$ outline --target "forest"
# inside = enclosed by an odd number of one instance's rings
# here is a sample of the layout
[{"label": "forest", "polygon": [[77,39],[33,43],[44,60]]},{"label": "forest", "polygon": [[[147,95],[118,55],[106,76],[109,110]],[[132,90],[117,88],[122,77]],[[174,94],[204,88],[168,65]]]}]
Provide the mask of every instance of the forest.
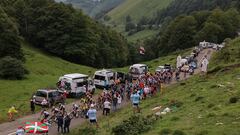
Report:
[{"label": "forest", "polygon": [[[71,5],[67,5],[62,3],[57,3],[52,0],[4,0],[0,2],[1,20],[1,36],[0,57],[3,58],[7,56],[14,58],[23,62],[24,58],[21,48],[22,41],[26,42],[47,52],[72,62],[99,68],[115,67],[127,65],[128,61],[128,45],[126,40],[122,35],[99,23],[93,20],[89,17],[83,14],[81,10],[74,9]],[[2,72],[0,72],[1,77]]]}]

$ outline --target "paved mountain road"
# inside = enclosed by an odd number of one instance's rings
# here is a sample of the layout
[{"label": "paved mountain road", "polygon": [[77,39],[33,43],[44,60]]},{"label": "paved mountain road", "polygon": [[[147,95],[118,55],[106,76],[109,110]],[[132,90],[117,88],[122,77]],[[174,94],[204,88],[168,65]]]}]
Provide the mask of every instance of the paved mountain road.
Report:
[{"label": "paved mountain road", "polygon": [[[29,121],[33,122],[34,121],[39,121],[38,119],[40,115],[40,112],[38,113],[26,116],[23,117],[11,122],[8,122],[0,124],[0,135],[15,135],[15,132],[16,130],[19,126],[23,126],[23,122]],[[202,51],[201,51],[197,58],[198,62],[198,65],[200,65],[200,62],[206,54],[209,60],[211,56],[214,51],[213,49],[206,49]],[[86,121],[86,119],[80,118],[74,119],[72,119],[70,129],[76,128],[80,126]],[[49,129],[49,135],[56,135],[58,134],[56,125],[52,125],[54,126]],[[121,106],[121,107],[125,107],[125,106],[130,103],[124,100]],[[71,110],[72,106],[72,104],[69,104],[65,106],[67,110]],[[187,76],[186,78],[184,78],[182,72],[180,75],[181,80],[187,79],[187,78],[191,76]],[[199,67],[198,69],[196,69],[194,74],[198,74],[201,72]],[[102,115],[102,111],[98,111],[98,117],[101,117]],[[171,84],[176,83],[175,79],[172,80]],[[76,103],[79,103],[79,101],[76,101]],[[96,96],[96,94],[94,98],[98,97]]]}]

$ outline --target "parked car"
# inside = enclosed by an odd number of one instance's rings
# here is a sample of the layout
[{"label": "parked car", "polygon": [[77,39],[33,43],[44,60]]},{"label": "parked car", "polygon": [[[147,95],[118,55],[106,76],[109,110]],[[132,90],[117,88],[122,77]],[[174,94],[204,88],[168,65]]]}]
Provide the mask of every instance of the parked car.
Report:
[{"label": "parked car", "polygon": [[165,72],[165,70],[164,66],[158,66],[155,71],[157,73],[161,73]]},{"label": "parked car", "polygon": [[64,97],[62,97],[60,92],[56,90],[40,89],[38,89],[34,95],[35,96],[33,96],[35,100],[35,104],[40,105],[42,105],[42,102],[45,98],[47,101],[47,106],[50,106],[48,107],[52,106],[57,103],[62,103],[64,99],[62,98]]}]

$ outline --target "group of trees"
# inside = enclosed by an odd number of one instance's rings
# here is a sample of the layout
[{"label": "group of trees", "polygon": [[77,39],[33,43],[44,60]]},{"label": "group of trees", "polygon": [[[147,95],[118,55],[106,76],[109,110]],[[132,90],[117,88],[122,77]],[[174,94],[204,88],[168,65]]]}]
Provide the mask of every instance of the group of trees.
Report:
[{"label": "group of trees", "polygon": [[129,61],[128,57],[129,55],[128,45],[126,40],[122,35],[99,23],[93,20],[89,17],[83,14],[81,10],[75,10],[72,6],[61,3],[57,3],[53,0],[2,0],[0,4],[4,8],[0,10],[1,16],[1,35],[0,42],[1,40],[0,57],[10,56],[12,58],[22,61],[24,61],[24,57],[21,48],[20,38],[41,49],[72,62],[100,68],[106,67],[117,67],[126,65]]},{"label": "group of trees", "polygon": [[25,76],[24,75],[26,72],[25,68],[23,66],[24,59],[22,50],[21,49],[21,44],[19,34],[16,23],[7,15],[1,6],[0,7],[0,78],[15,79],[21,79]]},{"label": "group of trees", "polygon": [[195,46],[200,42],[204,40],[215,43],[219,43],[223,42],[225,38],[232,38],[236,36],[240,25],[240,14],[236,9],[232,8],[224,11],[218,8],[212,11],[204,11],[194,12],[189,15],[182,15],[177,17],[165,28],[163,28],[158,37],[155,38],[149,41],[145,42],[146,46],[151,46],[148,51],[152,51],[156,54],[151,57],[165,55],[171,52]]},{"label": "group of trees", "polygon": [[228,9],[232,7],[240,9],[240,1],[238,0],[174,0],[167,8],[160,11],[158,11],[156,16],[152,18],[150,22],[154,24],[159,24],[163,23],[165,18],[169,18],[171,19],[176,17],[182,14],[188,15],[192,13],[192,12],[199,11],[208,10],[210,11],[216,8],[220,8],[224,10]]}]

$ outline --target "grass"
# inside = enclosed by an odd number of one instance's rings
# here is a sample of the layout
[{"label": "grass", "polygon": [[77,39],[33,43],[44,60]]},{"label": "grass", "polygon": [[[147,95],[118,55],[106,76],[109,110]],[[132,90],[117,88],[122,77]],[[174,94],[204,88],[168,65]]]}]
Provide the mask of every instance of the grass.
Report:
[{"label": "grass", "polygon": [[135,22],[141,19],[141,17],[145,16],[146,17],[150,17],[159,10],[160,10],[167,7],[172,1],[173,0],[150,0],[152,1],[146,0],[125,0],[124,2],[109,12],[107,15],[111,17],[111,18],[110,22],[114,22],[116,24],[125,24],[125,19],[127,15],[130,15],[132,18],[134,22]]},{"label": "grass", "polygon": [[144,30],[136,33],[130,36],[126,36],[129,42],[135,42],[140,39],[143,40],[148,39],[146,38],[150,38],[157,34],[159,31],[157,30],[150,30],[146,29],[148,30]]},{"label": "grass", "polygon": [[[202,76],[196,75],[187,80],[182,83],[175,84],[165,88],[164,95],[157,94],[159,95],[141,102],[142,113],[140,114],[145,116],[152,114],[151,109],[159,105],[166,106],[170,101],[174,100],[182,102],[182,106],[176,109],[177,110],[166,115],[161,119],[156,120],[152,126],[151,130],[145,133],[141,133],[144,135],[163,135],[164,132],[169,132],[169,135],[173,135],[173,132],[182,132],[188,135],[238,135],[240,131],[239,127],[240,125],[240,116],[239,112],[240,104],[240,67],[234,67],[229,70],[220,70],[211,73],[206,76]],[[219,66],[223,69],[227,66],[238,63],[240,51],[233,51],[239,49],[240,37],[230,42],[224,50],[219,52],[213,56],[210,62],[210,69],[215,68]],[[112,135],[112,128],[120,124],[124,120],[128,119],[132,115],[133,115],[131,106],[129,105],[115,113],[113,113],[108,117],[100,117],[98,121],[100,126],[97,130],[97,135]],[[230,51],[230,58],[235,60],[225,62],[221,58],[224,51]],[[75,135],[79,134],[79,129],[75,129],[71,135]],[[230,103],[230,99],[237,98],[238,102],[234,103]],[[80,129],[88,128],[88,124],[83,124]],[[148,63],[154,65],[154,60]],[[170,58],[174,56],[168,56],[166,60]]]},{"label": "grass", "polygon": [[50,88],[55,87],[56,82],[57,82],[59,77],[65,74],[70,73],[75,73],[94,74],[95,69],[90,67],[77,65],[58,58],[45,53],[37,49],[29,47],[28,45],[24,45],[23,50],[26,58],[26,62],[25,64],[26,68],[30,71],[30,74],[26,76],[26,79],[22,80],[12,81],[14,80],[0,80],[0,100],[1,98],[0,107],[1,107],[0,114],[0,122],[3,122],[7,120],[7,112],[8,108],[12,105],[16,105],[16,106],[20,111],[19,115],[24,115],[30,112],[29,101],[30,98],[35,91],[40,88]]}]

